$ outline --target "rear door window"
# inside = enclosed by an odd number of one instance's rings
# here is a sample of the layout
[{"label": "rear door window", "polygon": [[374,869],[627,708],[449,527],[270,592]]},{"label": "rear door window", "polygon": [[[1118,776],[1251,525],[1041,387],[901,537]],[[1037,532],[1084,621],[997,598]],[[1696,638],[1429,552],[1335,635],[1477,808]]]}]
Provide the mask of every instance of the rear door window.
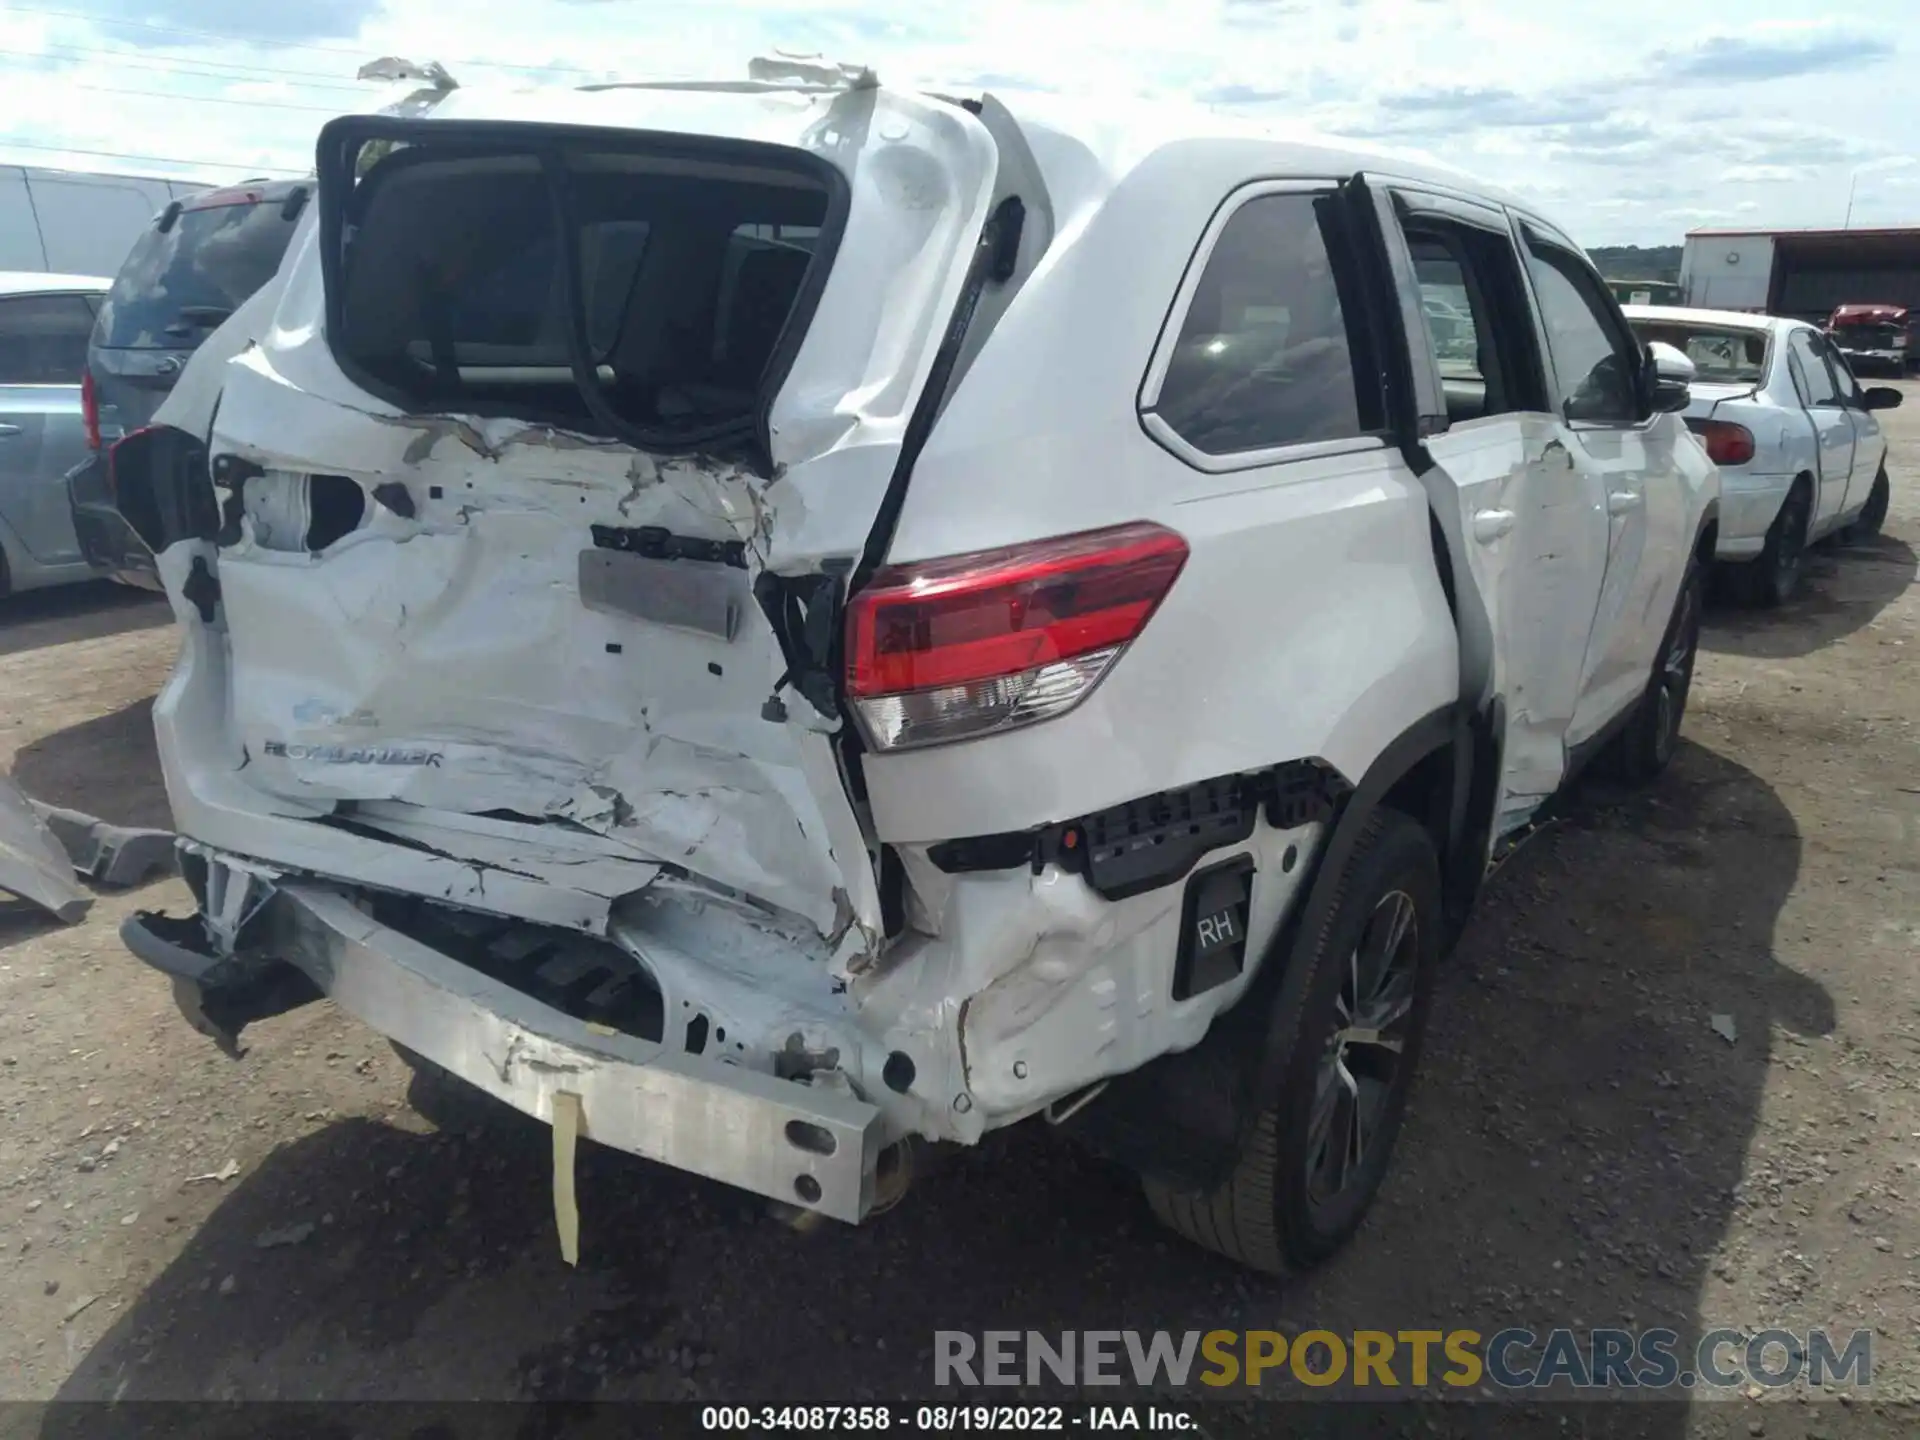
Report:
[{"label": "rear door window", "polygon": [[94,324],[93,313],[85,297],[77,295],[45,295],[0,298],[0,384],[79,385],[85,365],[88,336]]},{"label": "rear door window", "polygon": [[1331,257],[1346,250],[1329,242],[1328,231],[1337,226],[1332,195],[1290,194],[1259,195],[1236,208],[1217,238],[1191,299],[1151,410],[1177,435],[1207,456],[1229,455],[1361,436],[1380,422],[1359,381],[1347,316],[1359,310]]},{"label": "rear door window", "polygon": [[1812,341],[1812,332],[1801,329],[1793,331],[1789,344],[1794,378],[1804,404],[1811,408],[1838,405],[1839,390],[1824,358]]},{"label": "rear door window", "polygon": [[1864,400],[1858,383],[1844,354],[1826,338],[1815,336],[1814,341],[1814,350],[1824,357],[1831,373],[1835,396],[1842,404],[1864,408]]},{"label": "rear door window", "polygon": [[1419,214],[1404,220],[1403,228],[1421,300],[1426,341],[1441,387],[1450,425],[1507,413],[1545,408],[1542,379],[1518,259],[1509,233],[1439,215]]},{"label": "rear door window", "polygon": [[216,203],[190,201],[164,232],[157,224],[143,233],[118,274],[102,310],[97,343],[105,348],[192,348],[276,273],[299,218],[285,218],[285,198],[265,199],[258,191],[239,191],[214,197]]}]

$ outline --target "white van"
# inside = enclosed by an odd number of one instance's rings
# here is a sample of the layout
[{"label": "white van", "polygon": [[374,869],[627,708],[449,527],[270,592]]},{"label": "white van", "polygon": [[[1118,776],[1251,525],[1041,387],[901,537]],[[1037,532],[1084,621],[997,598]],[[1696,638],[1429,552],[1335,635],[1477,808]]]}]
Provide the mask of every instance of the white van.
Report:
[{"label": "white van", "polygon": [[207,180],[178,180],[0,165],[0,271],[115,275],[138,235],[171,201],[197,193],[215,182]]}]

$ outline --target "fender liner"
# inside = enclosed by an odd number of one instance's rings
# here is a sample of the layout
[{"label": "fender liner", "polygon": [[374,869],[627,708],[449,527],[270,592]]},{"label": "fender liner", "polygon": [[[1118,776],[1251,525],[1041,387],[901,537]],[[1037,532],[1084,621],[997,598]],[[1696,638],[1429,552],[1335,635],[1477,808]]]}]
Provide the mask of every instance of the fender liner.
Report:
[{"label": "fender liner", "polygon": [[[1413,817],[1431,826],[1437,821],[1451,831],[1442,849],[1443,874],[1454,875],[1473,845],[1475,733],[1485,722],[1457,703],[1422,716],[1385,747],[1335,809],[1325,840],[1311,860],[1301,899],[1277,929],[1247,990],[1192,1050],[1166,1055],[1110,1082],[1102,1094],[1059,1125],[1068,1136],[1115,1161],[1189,1189],[1213,1189],[1233,1171],[1254,1118],[1275,1100],[1288,1063],[1293,1014],[1304,1001],[1305,967],[1299,963],[1328,922],[1343,872],[1369,819],[1399,783],[1436,756],[1447,766],[1438,812]],[[1476,888],[1481,865],[1472,868]]]}]

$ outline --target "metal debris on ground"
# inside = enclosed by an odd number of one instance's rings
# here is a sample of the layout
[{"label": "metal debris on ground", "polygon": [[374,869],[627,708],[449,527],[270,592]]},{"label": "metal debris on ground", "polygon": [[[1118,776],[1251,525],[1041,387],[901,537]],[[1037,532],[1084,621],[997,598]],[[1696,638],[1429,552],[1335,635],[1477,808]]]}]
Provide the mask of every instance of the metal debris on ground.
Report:
[{"label": "metal debris on ground", "polygon": [[67,854],[75,871],[96,884],[123,889],[177,873],[176,836],[170,830],[116,825],[80,811],[52,806],[32,799],[30,805]]},{"label": "metal debris on ground", "polygon": [[74,924],[84,917],[91,905],[91,897],[75,883],[71,861],[35,806],[9,776],[0,774],[0,891],[10,892],[51,912],[64,923]]},{"label": "metal debris on ground", "polygon": [[1714,1014],[1710,1020],[1710,1024],[1715,1033],[1729,1044],[1734,1044],[1737,1040],[1737,1031],[1733,1017],[1727,1014]]},{"label": "metal debris on ground", "polygon": [[222,1183],[236,1177],[241,1169],[237,1160],[229,1158],[218,1170],[189,1177],[185,1183],[190,1184],[210,1182]]}]

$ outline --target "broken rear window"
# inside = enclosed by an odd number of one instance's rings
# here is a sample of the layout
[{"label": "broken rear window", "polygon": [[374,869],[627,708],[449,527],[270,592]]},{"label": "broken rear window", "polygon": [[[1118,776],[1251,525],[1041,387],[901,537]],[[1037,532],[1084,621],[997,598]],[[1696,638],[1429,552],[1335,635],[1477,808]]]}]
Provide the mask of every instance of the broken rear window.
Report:
[{"label": "broken rear window", "polygon": [[[511,414],[643,442],[704,441],[750,433],[796,344],[830,255],[831,178],[811,156],[759,146],[705,147],[695,151],[586,144],[558,130],[508,145],[468,127],[443,139],[446,122],[427,122],[368,165],[350,142],[322,188],[338,229],[328,280],[333,348],[345,367],[371,389],[411,409]],[[575,381],[585,372],[594,386],[591,396]]]},{"label": "broken rear window", "polygon": [[1702,381],[1747,384],[1758,384],[1767,372],[1768,332],[1651,320],[1631,320],[1630,325],[1642,343],[1663,342],[1684,353],[1696,365],[1696,378]]}]

